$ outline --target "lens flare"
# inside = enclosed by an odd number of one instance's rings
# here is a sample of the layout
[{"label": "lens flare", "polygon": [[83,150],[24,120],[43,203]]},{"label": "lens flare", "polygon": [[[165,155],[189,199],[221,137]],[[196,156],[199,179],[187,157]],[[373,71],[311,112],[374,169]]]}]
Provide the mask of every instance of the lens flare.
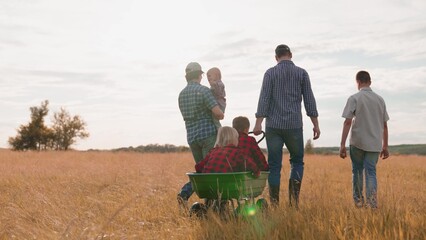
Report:
[{"label": "lens flare", "polygon": [[244,210],[245,210],[245,215],[250,216],[254,216],[256,213],[256,207],[254,206],[246,206]]}]

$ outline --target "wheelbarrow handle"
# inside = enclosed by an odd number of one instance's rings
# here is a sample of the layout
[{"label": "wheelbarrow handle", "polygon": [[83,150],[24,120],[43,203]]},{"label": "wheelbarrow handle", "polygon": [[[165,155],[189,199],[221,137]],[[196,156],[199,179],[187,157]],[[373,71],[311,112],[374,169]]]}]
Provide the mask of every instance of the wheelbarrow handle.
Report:
[{"label": "wheelbarrow handle", "polygon": [[[265,132],[263,131],[261,131],[262,137],[256,142],[259,143],[265,138]],[[248,132],[248,134],[254,134],[254,132]]]}]

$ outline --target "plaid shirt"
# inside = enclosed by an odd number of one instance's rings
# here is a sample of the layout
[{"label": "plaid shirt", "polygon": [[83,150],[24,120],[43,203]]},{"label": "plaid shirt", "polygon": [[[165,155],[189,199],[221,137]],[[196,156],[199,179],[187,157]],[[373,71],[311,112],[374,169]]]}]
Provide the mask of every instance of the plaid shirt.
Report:
[{"label": "plaid shirt", "polygon": [[260,172],[259,168],[250,156],[245,155],[245,151],[244,151],[239,148],[232,145],[228,145],[224,147],[216,147],[211,150],[203,160],[195,165],[196,171],[200,173],[218,173],[237,172],[252,171],[255,176],[259,176]]},{"label": "plaid shirt", "polygon": [[301,108],[302,97],[307,116],[312,117],[318,117],[315,98],[312,91],[308,73],[303,69],[297,66],[291,60],[283,60],[276,65],[265,72],[257,109],[256,116],[257,118],[262,117],[266,118],[265,126],[267,127],[279,129],[295,129],[303,127]]},{"label": "plaid shirt", "polygon": [[269,167],[267,162],[265,156],[259,147],[254,137],[248,136],[248,134],[243,132],[239,132],[239,140],[238,147],[244,151],[245,151],[246,155],[251,156],[258,167],[261,171],[268,171]]},{"label": "plaid shirt", "polygon": [[211,108],[216,107],[217,103],[210,89],[204,86],[197,82],[189,81],[186,87],[180,92],[178,100],[180,110],[184,120],[187,132],[187,142],[191,144],[198,140],[201,140],[206,138],[217,134],[217,130],[213,120]]}]

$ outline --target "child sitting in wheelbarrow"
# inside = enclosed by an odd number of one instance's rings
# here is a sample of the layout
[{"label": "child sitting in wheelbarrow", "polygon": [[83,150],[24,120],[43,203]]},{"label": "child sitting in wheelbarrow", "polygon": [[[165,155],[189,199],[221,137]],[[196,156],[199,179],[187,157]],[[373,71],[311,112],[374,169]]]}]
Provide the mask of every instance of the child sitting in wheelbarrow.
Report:
[{"label": "child sitting in wheelbarrow", "polygon": [[239,172],[252,171],[254,176],[259,176],[261,170],[251,156],[248,155],[246,151],[238,147],[238,139],[239,135],[236,129],[229,127],[225,126],[220,128],[219,128],[216,142],[214,147],[207,155],[204,159],[196,164],[195,168],[198,173],[218,173]]},{"label": "child sitting in wheelbarrow", "polygon": [[[198,196],[205,199],[205,204],[195,202],[190,209],[190,215],[195,215],[199,217],[204,217],[209,207],[226,218],[230,207],[229,203],[233,204],[232,205],[233,214],[241,214],[247,205],[251,209],[257,208],[260,209],[265,209],[267,205],[265,200],[261,199],[254,203],[254,199],[262,193],[269,172],[261,172],[269,167],[263,163],[257,164],[247,150],[242,148],[238,147],[239,135],[236,129],[226,126],[219,128],[215,146],[207,155],[204,159],[195,165],[196,173],[206,173],[205,178],[201,175],[190,173],[189,174],[194,189]],[[234,209],[233,199],[237,200],[238,208]],[[252,172],[253,176],[247,176],[248,172]],[[226,175],[234,172],[237,175]],[[245,204],[239,204],[242,199]]]},{"label": "child sitting in wheelbarrow", "polygon": [[238,147],[245,151],[247,155],[251,156],[258,167],[262,171],[269,171],[269,166],[266,160],[265,156],[259,147],[257,142],[254,137],[248,135],[249,133],[250,123],[248,117],[240,116],[233,119],[232,125],[238,132],[239,136],[239,140]]}]

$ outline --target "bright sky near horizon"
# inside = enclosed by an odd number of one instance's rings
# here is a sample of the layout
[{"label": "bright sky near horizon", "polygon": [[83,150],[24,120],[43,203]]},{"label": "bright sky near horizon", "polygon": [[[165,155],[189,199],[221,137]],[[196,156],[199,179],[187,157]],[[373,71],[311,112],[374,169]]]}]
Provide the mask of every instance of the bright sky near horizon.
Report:
[{"label": "bright sky near horizon", "polygon": [[[91,149],[105,149],[144,145],[152,143],[186,145],[186,131],[177,104],[178,93],[185,87],[184,69],[190,61],[198,61],[205,71],[212,67],[220,67],[227,92],[227,108],[222,125],[231,125],[233,118],[240,115],[247,116],[253,124],[264,71],[275,65],[274,48],[283,42],[291,47],[295,64],[306,69],[309,73],[320,116],[321,138],[313,142],[315,146],[339,146],[343,120],[341,113],[348,97],[357,92],[354,78],[357,71],[368,70],[372,77],[372,89],[385,99],[390,119],[389,123],[390,145],[426,143],[426,0],[407,0],[349,1],[333,0],[325,2],[312,0],[302,1],[219,0],[211,1],[198,0],[164,1],[108,0],[0,0],[0,148],[8,147],[7,138],[16,135],[16,129],[30,120],[30,106],[39,106],[43,100],[50,100],[49,120],[62,106],[73,115],[80,115],[87,123],[91,137],[79,141],[73,147],[80,150]],[[304,129],[305,141],[312,137],[312,125],[304,113]],[[206,76],[201,83],[208,86]]]}]

